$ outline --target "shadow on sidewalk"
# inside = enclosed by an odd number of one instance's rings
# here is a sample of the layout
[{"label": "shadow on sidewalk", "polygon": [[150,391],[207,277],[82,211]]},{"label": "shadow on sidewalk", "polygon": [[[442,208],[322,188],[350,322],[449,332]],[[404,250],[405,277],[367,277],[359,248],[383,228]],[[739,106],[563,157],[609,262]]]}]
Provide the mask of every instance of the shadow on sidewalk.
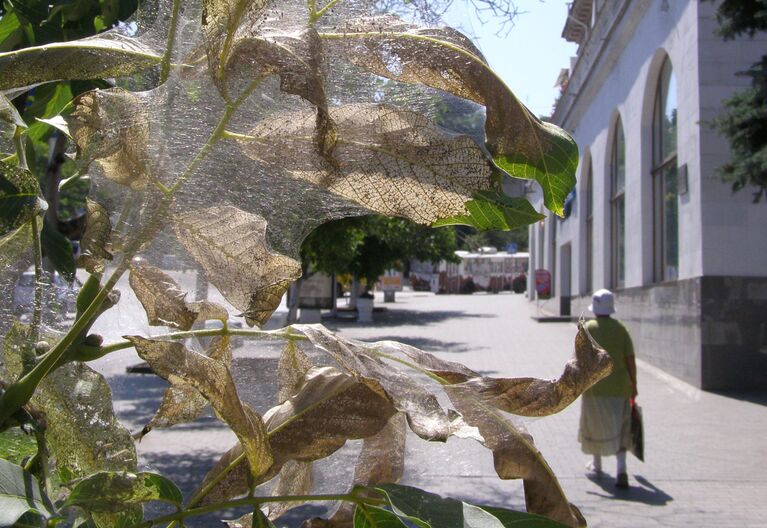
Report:
[{"label": "shadow on sidewalk", "polygon": [[427,352],[437,352],[462,353],[479,350],[486,347],[471,346],[465,343],[444,341],[432,338],[392,335],[382,335],[380,336],[366,337],[364,341],[369,342],[384,341],[388,340],[395,341],[416,347]]},{"label": "shadow on sidewalk", "polygon": [[[633,502],[637,502],[653,506],[663,506],[672,501],[674,498],[662,490],[640,475],[632,475],[630,478],[630,487],[627,489],[619,489],[615,487],[615,479],[608,476],[597,477],[589,474],[587,478],[602,489],[606,494],[590,491],[586,493],[601,497]],[[635,483],[631,483],[632,477]]]},{"label": "shadow on sidewalk", "polygon": [[324,320],[323,322],[328,328],[335,329],[347,327],[363,327],[367,326],[382,327],[408,325],[425,325],[437,323],[452,319],[469,318],[481,318],[486,319],[500,316],[489,314],[472,314],[464,311],[454,310],[432,311],[419,311],[403,309],[389,309],[379,312],[375,312],[373,316],[373,322],[368,324],[360,324],[355,321],[338,318]]},{"label": "shadow on sidewalk", "polygon": [[729,398],[735,399],[741,401],[748,402],[764,406],[767,406],[767,393],[755,391],[711,391],[712,393]]}]

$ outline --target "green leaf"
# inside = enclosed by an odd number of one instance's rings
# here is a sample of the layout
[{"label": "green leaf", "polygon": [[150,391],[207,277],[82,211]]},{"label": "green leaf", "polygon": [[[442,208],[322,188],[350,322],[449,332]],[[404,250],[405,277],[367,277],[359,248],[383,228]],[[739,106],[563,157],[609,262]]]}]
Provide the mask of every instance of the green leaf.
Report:
[{"label": "green leaf", "polygon": [[[554,521],[543,516],[494,507],[481,506],[441,497],[418,488],[393,484],[387,484],[376,487],[376,491],[383,495],[396,515],[414,524],[420,528],[451,528],[455,527],[474,528],[504,528],[511,527],[564,528],[566,525]],[[378,526],[399,526],[393,525],[357,524],[357,514],[355,510],[355,523],[354,528]]]},{"label": "green leaf", "polygon": [[365,505],[364,506],[358,505],[354,513],[353,523],[354,528],[404,528],[405,524],[400,519],[397,515],[390,511],[373,506]]},{"label": "green leaf", "polygon": [[495,507],[483,506],[478,507],[491,514],[501,522],[502,526],[507,527],[511,526],[515,527],[534,528],[562,528],[567,526],[543,516]]},{"label": "green leaf", "polygon": [[136,40],[116,32],[107,32],[96,36],[65,42],[60,42],[25,48],[13,52],[0,53],[0,71],[4,72],[0,80],[0,90],[29,86],[45,82],[59,80],[101,78],[126,76],[141,71],[158,64],[162,57],[150,48]]},{"label": "green leaf", "polygon": [[15,12],[11,11],[6,13],[0,20],[0,48],[11,49],[15,44],[15,42],[7,42],[5,41],[11,39],[16,40],[17,36],[20,32],[21,28],[20,20]]},{"label": "green leaf", "polygon": [[31,512],[46,518],[51,517],[55,513],[53,505],[41,489],[37,479],[22,468],[5,460],[0,459],[0,526],[5,527],[13,526],[26,513]]},{"label": "green leaf", "polygon": [[[4,95],[0,93],[0,121],[9,125],[13,128],[15,127],[26,128],[26,124],[15,107]],[[8,127],[5,124],[3,128]]]},{"label": "green leaf", "polygon": [[461,502],[454,499],[445,499],[435,494],[427,492],[418,488],[393,484],[385,484],[375,488],[383,495],[397,515],[407,519],[421,528],[437,528],[459,526],[463,526],[463,519]]},{"label": "green leaf", "polygon": [[[69,82],[46,84],[35,89],[34,95],[35,103],[31,107],[26,109],[24,116],[31,124],[27,133],[32,140],[43,140],[50,129],[49,125],[61,131],[71,138],[68,128],[63,118],[60,114],[72,100],[72,90]],[[47,91],[42,88],[51,87]]]},{"label": "green leaf", "polygon": [[499,151],[493,155],[493,160],[498,167],[515,177],[536,180],[542,188],[545,206],[560,217],[564,216],[564,203],[567,196],[576,184],[575,172],[577,168],[579,155],[576,143],[566,132],[555,125],[545,122],[539,122],[540,129],[545,131],[547,140],[545,149],[541,146],[539,158],[533,162],[527,153]]},{"label": "green leaf", "polygon": [[[54,127],[64,133],[67,137],[71,138],[71,133],[70,135],[68,124],[62,116],[58,115],[49,119],[43,118],[36,118],[37,122],[43,125]],[[33,127],[38,124],[36,123]]]},{"label": "green leaf", "polygon": [[50,261],[56,270],[68,281],[72,282],[76,270],[73,250],[71,242],[62,234],[49,222],[45,220],[41,235],[41,242],[43,253]]},{"label": "green leaf", "polygon": [[0,162],[0,234],[4,234],[17,228],[31,220],[38,210],[37,200],[40,190],[37,181],[29,171]]},{"label": "green leaf", "polygon": [[460,224],[472,226],[481,230],[510,230],[536,222],[546,217],[536,211],[527,199],[519,197],[511,197],[495,191],[482,191],[475,194],[473,200],[466,202],[465,206],[469,214],[455,216],[438,220],[431,225],[435,227]]},{"label": "green leaf", "polygon": [[172,481],[160,475],[152,473],[140,473],[136,474],[125,472],[103,471],[90,476],[78,482],[66,500],[65,506],[78,506],[90,512],[105,513],[113,513],[122,511],[133,505],[151,501],[161,501],[180,506],[183,500],[182,493]]}]

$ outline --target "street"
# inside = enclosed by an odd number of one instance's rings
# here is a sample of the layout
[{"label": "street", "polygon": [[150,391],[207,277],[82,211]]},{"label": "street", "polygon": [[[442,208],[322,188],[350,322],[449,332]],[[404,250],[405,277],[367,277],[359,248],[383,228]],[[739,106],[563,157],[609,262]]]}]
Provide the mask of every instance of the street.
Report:
[{"label": "street", "polygon": [[[763,513],[759,505],[767,493],[767,452],[762,441],[767,428],[767,401],[749,396],[734,397],[702,392],[643,362],[638,349],[639,402],[645,413],[646,464],[628,456],[629,491],[614,489],[614,458],[605,458],[606,478],[591,481],[585,474],[586,456],[581,453],[577,438],[579,400],[557,416],[523,420],[572,503],[578,506],[592,527],[680,526],[763,527]],[[397,339],[491,376],[557,378],[572,353],[576,325],[571,323],[536,323],[531,317],[537,310],[524,296],[511,293],[438,296],[429,293],[399,292],[395,303],[383,303],[381,293],[377,295],[374,323],[362,326],[353,321],[327,320],[323,324],[347,337],[370,341]],[[408,437],[406,470],[402,483],[475,502],[524,509],[521,481],[500,481],[494,473],[491,454],[474,441],[453,439],[444,444],[427,443],[412,434]],[[148,434],[138,446],[144,468],[170,475],[188,495],[213,462],[235,442],[233,435],[210,415],[198,422]],[[151,375],[125,374],[125,366],[140,361],[133,350],[124,350],[94,363],[111,380],[118,415],[133,433],[141,429],[157,408],[166,383]],[[274,404],[276,362],[282,345],[251,340],[235,351],[234,373],[242,399],[262,413]],[[349,485],[360,441],[353,442],[316,466],[315,492],[344,492]],[[110,341],[126,333],[146,333],[145,317],[125,287],[122,302],[97,328]],[[193,279],[176,277],[185,289]]]}]

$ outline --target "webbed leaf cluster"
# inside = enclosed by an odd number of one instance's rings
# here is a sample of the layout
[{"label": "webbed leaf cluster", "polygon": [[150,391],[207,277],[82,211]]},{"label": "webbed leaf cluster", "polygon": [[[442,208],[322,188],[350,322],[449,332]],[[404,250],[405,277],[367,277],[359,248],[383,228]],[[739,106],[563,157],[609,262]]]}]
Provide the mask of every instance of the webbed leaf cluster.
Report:
[{"label": "webbed leaf cluster", "polygon": [[[419,350],[393,342],[363,343],[344,338],[319,325],[295,325],[276,333],[231,329],[229,319],[240,317],[250,326],[266,324],[291,284],[302,275],[300,244],[314,228],[332,219],[378,213],[433,226],[464,224],[484,229],[513,229],[542,219],[525,198],[503,194],[508,178],[535,179],[541,187],[546,207],[559,215],[573,183],[578,150],[566,132],[533,116],[495,74],[469,38],[450,28],[420,27],[390,15],[375,14],[369,2],[346,0],[330,3],[257,0],[159,0],[152,17],[94,37],[0,53],[1,89],[12,97],[44,82],[101,78],[113,85],[75,95],[60,116],[45,117],[40,126],[52,126],[72,138],[78,170],[93,183],[86,209],[79,262],[91,275],[77,300],[75,321],[63,336],[36,356],[33,345],[40,328],[16,326],[5,339],[8,390],[1,395],[3,421],[29,403],[51,422],[45,434],[59,472],[75,482],[65,506],[82,509],[98,527],[137,523],[142,502],[158,500],[180,505],[180,491],[160,476],[138,472],[134,442],[114,417],[107,381],[82,362],[131,346],[170,387],[142,434],[198,419],[208,404],[238,437],[173,521],[181,519],[196,507],[246,496],[255,513],[234,523],[266,526],[313,492],[313,462],[333,455],[351,440],[363,441],[347,503],[322,522],[326,526],[404,526],[402,519],[422,526],[442,508],[450,521],[492,526],[514,522],[510,514],[391,486],[403,476],[408,428],[421,440],[443,442],[454,436],[476,440],[491,452],[499,479],[523,479],[528,512],[571,526],[584,524],[524,428],[505,413],[537,417],[558,412],[611,370],[609,359],[580,328],[573,358],[558,380],[491,378]],[[29,248],[36,237],[33,220],[42,208],[36,179],[25,169],[21,150],[1,162],[3,268]],[[288,340],[278,364],[276,406],[262,414],[241,400],[232,372],[232,334]],[[112,289],[124,273],[150,324],[173,330],[166,336],[125,336],[126,342],[107,344],[89,330],[95,319],[116,302]],[[437,106],[455,96],[485,107],[485,142],[434,124]],[[215,286],[237,313],[204,299],[192,300],[163,266],[171,247],[182,263]],[[0,121],[16,140],[30,131],[13,105],[0,94]],[[181,339],[193,335],[215,336],[201,353]],[[424,508],[404,512],[402,498],[415,497]],[[253,496],[275,478],[270,501]],[[200,329],[208,319],[222,322],[221,330]]]}]

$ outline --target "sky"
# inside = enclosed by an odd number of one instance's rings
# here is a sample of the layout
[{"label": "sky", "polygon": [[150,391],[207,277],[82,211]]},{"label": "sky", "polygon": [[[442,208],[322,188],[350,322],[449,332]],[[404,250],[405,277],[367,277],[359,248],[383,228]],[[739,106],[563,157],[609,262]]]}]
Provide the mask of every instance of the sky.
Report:
[{"label": "sky", "polygon": [[477,17],[473,8],[467,0],[455,0],[445,19],[446,24],[461,30],[473,38],[492,68],[498,73],[517,97],[537,115],[549,115],[558,91],[554,84],[561,69],[569,66],[570,57],[575,55],[577,47],[574,43],[568,43],[561,36],[567,13],[567,2],[563,0],[516,0],[515,4],[521,12],[510,31],[505,35],[506,30],[497,35],[500,25],[488,16],[483,15],[484,25]]}]

